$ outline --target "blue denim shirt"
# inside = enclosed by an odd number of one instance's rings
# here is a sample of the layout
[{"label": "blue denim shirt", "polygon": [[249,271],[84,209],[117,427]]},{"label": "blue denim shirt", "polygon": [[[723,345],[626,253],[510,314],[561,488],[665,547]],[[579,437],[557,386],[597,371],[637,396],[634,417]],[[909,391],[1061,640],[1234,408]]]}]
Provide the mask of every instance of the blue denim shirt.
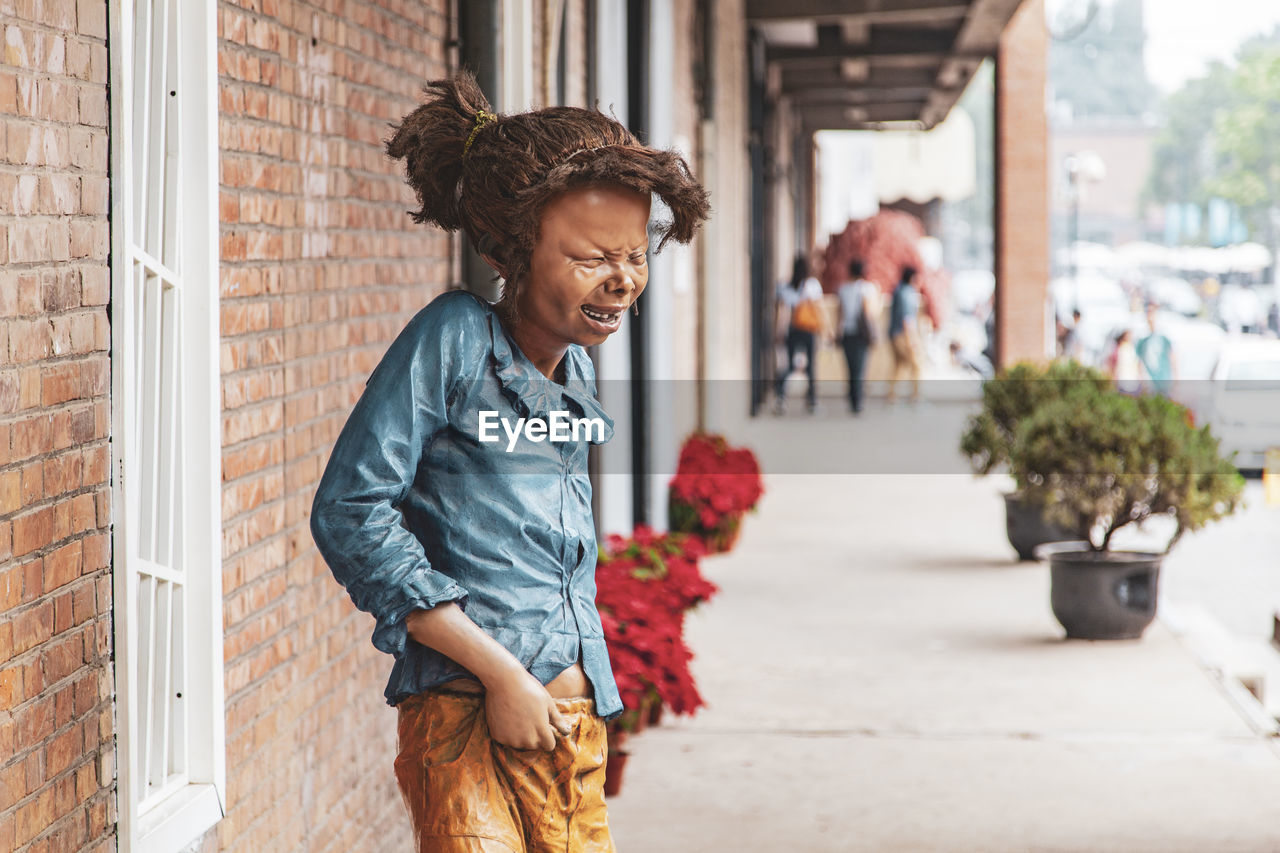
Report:
[{"label": "blue denim shirt", "polygon": [[[410,321],[375,369],[335,444],[314,498],[310,529],[322,555],[357,607],[376,617],[372,643],[395,658],[385,695],[389,704],[468,673],[449,658],[408,638],[405,619],[410,612],[454,601],[544,684],[579,660],[593,688],[598,714],[609,718],[622,711],[595,603],[596,543],[587,470],[588,444],[611,439],[614,424],[595,399],[594,368],[582,347],[570,346],[562,362],[563,384],[545,378],[510,338],[490,305],[469,292],[453,291],[436,298]],[[499,425],[496,441],[481,441],[481,411],[489,424],[566,412],[574,418],[599,418],[596,428],[579,430],[576,441],[531,440],[526,432],[513,442]]]}]

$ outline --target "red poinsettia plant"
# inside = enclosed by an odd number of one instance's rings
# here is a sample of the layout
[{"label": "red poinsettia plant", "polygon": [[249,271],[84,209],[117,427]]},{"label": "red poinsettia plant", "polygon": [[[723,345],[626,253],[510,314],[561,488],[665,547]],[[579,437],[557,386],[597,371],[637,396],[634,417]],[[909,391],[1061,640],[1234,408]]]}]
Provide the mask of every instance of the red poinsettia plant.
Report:
[{"label": "red poinsettia plant", "polygon": [[676,714],[691,714],[704,704],[688,666],[693,656],[685,643],[683,633],[685,611],[709,599],[718,589],[702,576],[697,563],[706,548],[696,537],[678,534],[659,534],[641,525],[630,537],[610,536],[598,560],[596,572],[597,601],[614,675],[625,709],[620,725],[624,729],[634,729],[647,697],[654,694]]},{"label": "red poinsettia plant", "polygon": [[681,450],[676,474],[669,483],[669,521],[673,530],[696,534],[703,538],[712,552],[728,551],[736,538],[743,515],[755,507],[764,492],[759,462],[750,449],[731,447],[722,435],[696,432],[686,440]]}]

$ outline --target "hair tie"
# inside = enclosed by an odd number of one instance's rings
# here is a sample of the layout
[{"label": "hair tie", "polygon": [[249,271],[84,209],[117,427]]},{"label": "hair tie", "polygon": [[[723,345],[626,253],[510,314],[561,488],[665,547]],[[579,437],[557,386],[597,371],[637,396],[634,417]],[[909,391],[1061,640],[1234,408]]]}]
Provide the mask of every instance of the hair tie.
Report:
[{"label": "hair tie", "polygon": [[482,109],[475,113],[474,125],[464,145],[463,158],[465,159],[473,142],[481,128],[491,121],[495,120],[497,116]]}]

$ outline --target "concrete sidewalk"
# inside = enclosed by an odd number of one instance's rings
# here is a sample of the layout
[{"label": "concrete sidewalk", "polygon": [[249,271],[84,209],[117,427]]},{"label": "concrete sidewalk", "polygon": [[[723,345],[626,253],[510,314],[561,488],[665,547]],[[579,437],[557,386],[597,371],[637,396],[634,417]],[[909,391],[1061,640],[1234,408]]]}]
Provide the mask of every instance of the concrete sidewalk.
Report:
[{"label": "concrete sidewalk", "polygon": [[671,720],[634,738],[624,791],[608,805],[620,853],[707,851],[1188,851],[1280,851],[1280,752],[1164,624],[1155,623],[1141,642],[1066,642],[1050,611],[1047,567],[1014,563],[1004,535],[999,483],[951,475],[778,475],[767,477],[768,494],[732,554],[706,561],[705,572],[723,588],[719,597],[690,617],[688,632],[700,686],[710,706],[690,720]]}]

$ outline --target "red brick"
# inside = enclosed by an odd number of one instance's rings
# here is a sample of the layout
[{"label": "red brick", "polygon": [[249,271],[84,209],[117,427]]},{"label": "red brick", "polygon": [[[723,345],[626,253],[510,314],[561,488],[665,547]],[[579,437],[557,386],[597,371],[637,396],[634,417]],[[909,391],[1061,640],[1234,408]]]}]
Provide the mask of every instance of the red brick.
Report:
[{"label": "red brick", "polygon": [[47,827],[52,822],[54,815],[54,795],[52,789],[45,789],[34,799],[26,803],[18,808],[15,815],[15,842],[19,845],[24,845]]},{"label": "red brick", "polygon": [[[21,401],[19,375],[17,371],[11,370],[0,372],[0,414],[9,414],[19,410]],[[6,344],[8,328],[4,328],[3,333]],[[8,449],[6,444],[4,450]],[[0,359],[4,359],[1,354]]]},{"label": "red brick", "polygon": [[52,229],[55,223],[21,220],[9,226],[8,239],[8,253],[10,263],[35,263],[52,261],[55,256]]},{"label": "red brick", "polygon": [[45,320],[14,320],[9,326],[9,339],[10,357],[13,363],[23,363],[46,358],[50,355],[51,339],[49,322]]},{"label": "red brick", "polygon": [[10,470],[0,472],[0,515],[5,515],[15,512],[22,507],[21,480],[21,470]]},{"label": "red brick", "polygon": [[42,310],[42,290],[40,273],[29,271],[18,275],[19,309],[19,314],[24,315],[39,314]]},{"label": "red brick", "polygon": [[21,468],[21,493],[23,506],[31,506],[39,502],[45,495],[43,484],[43,465],[37,460]]},{"label": "red brick", "polygon": [[[83,176],[80,181],[80,213],[87,215],[106,215],[108,211],[109,178],[103,177]],[[100,304],[98,303],[85,303],[89,304]]]},{"label": "red brick", "polygon": [[74,591],[71,598],[72,614],[72,621],[73,625],[80,625],[96,616],[96,593],[92,583],[81,583]]},{"label": "red brick", "polygon": [[85,454],[80,451],[73,451],[54,457],[47,457],[44,461],[44,485],[46,494],[53,496],[60,495],[80,488],[82,482]]},{"label": "red brick", "polygon": [[18,410],[33,409],[40,405],[41,385],[41,369],[39,363],[32,363],[19,368],[19,397]]},{"label": "red brick", "polygon": [[21,675],[21,666],[14,665],[0,671],[0,707],[7,708],[12,708],[24,701],[25,697]]},{"label": "red brick", "polygon": [[48,640],[52,635],[53,608],[51,602],[47,601],[25,610],[13,617],[14,631],[13,642],[14,654],[18,655]]},{"label": "red brick", "polygon": [[89,85],[79,89],[79,124],[95,127],[107,127],[107,117],[106,92],[102,87]]},{"label": "red brick", "polygon": [[83,569],[85,573],[93,572],[110,567],[111,537],[109,532],[90,534],[82,539],[83,559]]},{"label": "red brick", "polygon": [[105,40],[107,36],[107,27],[106,4],[100,0],[77,0],[76,6],[77,14],[77,30],[82,35]]},{"label": "red brick", "polygon": [[[79,305],[80,299],[80,279],[78,269],[64,269],[55,274],[47,274],[42,281],[42,310],[47,313],[59,313]],[[62,193],[72,193],[71,189],[64,186]]]},{"label": "red brick", "polygon": [[27,459],[34,455],[48,452],[52,446],[52,419],[49,415],[39,414],[33,417],[12,424],[10,441],[11,451],[11,460],[15,461]]},{"label": "red brick", "polygon": [[49,506],[13,518],[14,541],[13,548],[15,556],[22,556],[47,545],[52,541],[53,527],[53,510]]},{"label": "red brick", "polygon": [[54,641],[46,646],[41,656],[42,670],[47,683],[55,683],[67,678],[83,665],[85,658],[85,631],[80,631]]},{"label": "red brick", "polygon": [[[73,597],[71,592],[64,592],[53,598],[54,610],[54,631],[55,635],[64,633],[74,625],[73,610]],[[58,724],[62,722],[61,717]]]},{"label": "red brick", "polygon": [[[93,267],[87,266],[81,268],[82,281],[81,288],[81,301],[84,306],[102,306],[108,304],[110,292],[110,278],[109,269],[104,266]],[[85,190],[95,179],[85,178],[82,183],[82,197]]]},{"label": "red brick", "polygon": [[44,591],[47,593],[65,586],[80,577],[83,564],[82,540],[75,540],[53,551],[45,556],[44,575]]},{"label": "red brick", "polygon": [[11,73],[0,73],[0,114],[11,115],[17,115],[17,84],[15,75]]},{"label": "red brick", "polygon": [[77,853],[82,850],[87,837],[87,824],[82,814],[74,819],[62,820],[49,836],[50,853]]},{"label": "red brick", "polygon": [[[6,767],[0,768],[0,807],[7,808],[25,798],[28,793],[25,775],[25,770],[22,762],[14,762]],[[0,671],[0,691],[2,691],[6,673]]]},{"label": "red brick", "polygon": [[82,740],[81,732],[78,726],[73,726],[68,730],[56,736],[45,745],[46,765],[48,774],[53,777],[69,767],[80,751]]},{"label": "red brick", "polygon": [[109,244],[109,230],[108,223],[101,219],[86,220],[76,219],[70,225],[68,256],[72,258],[102,258],[107,255]]},{"label": "red brick", "polygon": [[43,371],[42,382],[41,405],[47,407],[82,397],[81,384],[81,364],[77,362],[63,362],[45,367]]},{"label": "red brick", "polygon": [[8,612],[21,603],[23,586],[21,569],[14,567],[6,569],[0,569],[0,612]]},{"label": "red brick", "polygon": [[88,79],[90,75],[91,49],[89,43],[76,39],[71,39],[66,42],[65,71],[69,76],[83,80]]}]

